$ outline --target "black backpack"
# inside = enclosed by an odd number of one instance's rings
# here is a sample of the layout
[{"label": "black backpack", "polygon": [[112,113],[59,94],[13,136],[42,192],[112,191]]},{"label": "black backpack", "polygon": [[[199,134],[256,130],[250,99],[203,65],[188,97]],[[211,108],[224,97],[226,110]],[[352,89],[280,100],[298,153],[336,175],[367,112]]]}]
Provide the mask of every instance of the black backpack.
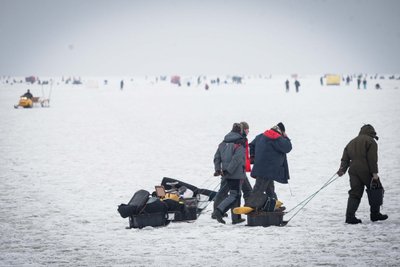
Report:
[{"label": "black backpack", "polygon": [[150,193],[148,191],[144,190],[140,190],[136,192],[128,203],[129,204],[122,204],[118,206],[118,211],[123,219],[130,216],[139,214],[143,209],[145,206],[147,201],[148,201]]}]

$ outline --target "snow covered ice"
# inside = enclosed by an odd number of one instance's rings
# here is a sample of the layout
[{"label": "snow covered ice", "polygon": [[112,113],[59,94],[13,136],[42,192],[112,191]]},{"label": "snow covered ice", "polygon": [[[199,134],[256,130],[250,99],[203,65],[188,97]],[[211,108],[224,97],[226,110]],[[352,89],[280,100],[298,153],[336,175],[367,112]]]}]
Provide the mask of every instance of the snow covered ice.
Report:
[{"label": "snow covered ice", "polygon": [[[349,86],[319,86],[319,76],[300,76],[300,93],[295,93],[292,78],[290,92],[285,94],[284,81],[290,76],[275,76],[270,79],[247,77],[242,85],[212,85],[209,91],[204,90],[204,86],[178,87],[167,82],[151,83],[144,79],[125,80],[124,90],[119,90],[119,80],[111,81],[105,87],[99,78],[99,87],[54,84],[49,108],[13,109],[19,98],[29,87],[34,95],[41,95],[41,86],[35,85],[0,83],[0,225],[1,229],[0,266],[160,266],[164,265],[191,266],[400,266],[400,217],[399,213],[400,193],[400,80],[368,80],[368,90],[357,90],[355,81]],[[389,215],[388,221],[372,223],[369,219],[369,208],[366,193],[356,214],[364,222],[359,225],[344,224],[349,183],[347,174],[323,190],[285,227],[248,227],[244,225],[220,224],[210,218],[212,205],[193,223],[172,223],[166,227],[127,230],[128,220],[120,217],[116,207],[121,203],[126,203],[138,189],[152,190],[166,176],[211,189],[218,185],[219,178],[213,177],[213,156],[218,144],[234,123],[246,120],[250,126],[249,140],[279,122],[283,121],[294,148],[287,156],[291,175],[290,186],[276,184],[276,192],[288,210],[317,190],[337,171],[344,146],[356,136],[364,123],[373,124],[379,136],[379,173],[386,191],[382,212]],[[383,89],[378,91],[372,87],[378,81]]]}]

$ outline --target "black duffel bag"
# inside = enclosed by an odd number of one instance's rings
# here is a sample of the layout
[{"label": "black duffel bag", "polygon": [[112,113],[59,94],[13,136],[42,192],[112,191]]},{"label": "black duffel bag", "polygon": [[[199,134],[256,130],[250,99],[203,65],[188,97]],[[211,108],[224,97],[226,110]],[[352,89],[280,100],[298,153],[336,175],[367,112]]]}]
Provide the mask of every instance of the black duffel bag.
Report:
[{"label": "black duffel bag", "polygon": [[130,216],[139,214],[142,211],[146,204],[149,198],[149,192],[145,190],[138,190],[127,204],[122,204],[118,206],[118,211],[123,219]]}]

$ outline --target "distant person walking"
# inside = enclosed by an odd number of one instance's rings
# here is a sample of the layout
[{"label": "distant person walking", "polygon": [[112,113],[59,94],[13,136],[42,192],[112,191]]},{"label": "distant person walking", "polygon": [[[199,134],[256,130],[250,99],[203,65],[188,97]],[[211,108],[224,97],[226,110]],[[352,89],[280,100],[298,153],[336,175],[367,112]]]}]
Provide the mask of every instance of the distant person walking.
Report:
[{"label": "distant person walking", "polygon": [[357,79],[357,89],[360,89],[361,82],[361,78],[360,75]]},{"label": "distant person walking", "polygon": [[323,77],[320,77],[320,83],[322,87],[324,83],[323,82]]},{"label": "distant person walking", "polygon": [[300,83],[297,79],[294,84],[295,84],[296,92],[297,94],[299,91]]},{"label": "distant person walking", "polygon": [[365,77],[363,80],[363,88],[366,89],[367,89],[367,82]]},{"label": "distant person walking", "polygon": [[120,90],[123,90],[124,85],[124,81],[122,79],[120,82]]},{"label": "distant person walking", "polygon": [[[355,216],[355,215],[363,195],[364,187],[370,189],[371,183],[380,183],[378,173],[378,146],[375,140],[379,139],[373,126],[368,124],[361,127],[359,135],[349,142],[344,149],[339,170],[337,172],[338,176],[343,176],[349,168],[350,183],[350,187],[346,213],[346,218],[345,222],[349,224],[357,224],[363,222]],[[370,207],[370,217],[371,221],[386,220],[389,216],[380,214],[380,203],[376,203],[376,200],[368,195]]]},{"label": "distant person walking", "polygon": [[286,92],[289,92],[289,80],[286,80],[285,82]]}]

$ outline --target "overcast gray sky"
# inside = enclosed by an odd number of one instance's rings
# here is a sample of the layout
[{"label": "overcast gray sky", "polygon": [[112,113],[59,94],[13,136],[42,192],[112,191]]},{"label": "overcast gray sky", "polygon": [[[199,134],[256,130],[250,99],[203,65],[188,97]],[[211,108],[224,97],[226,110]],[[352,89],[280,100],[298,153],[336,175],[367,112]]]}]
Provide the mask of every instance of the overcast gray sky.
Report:
[{"label": "overcast gray sky", "polygon": [[282,74],[293,73],[310,74],[333,73],[400,73],[400,1],[396,0],[319,0],[233,1],[205,0],[193,1],[189,0],[129,1],[117,0],[109,1],[97,0],[0,0],[0,75],[109,75],[184,74]]}]

